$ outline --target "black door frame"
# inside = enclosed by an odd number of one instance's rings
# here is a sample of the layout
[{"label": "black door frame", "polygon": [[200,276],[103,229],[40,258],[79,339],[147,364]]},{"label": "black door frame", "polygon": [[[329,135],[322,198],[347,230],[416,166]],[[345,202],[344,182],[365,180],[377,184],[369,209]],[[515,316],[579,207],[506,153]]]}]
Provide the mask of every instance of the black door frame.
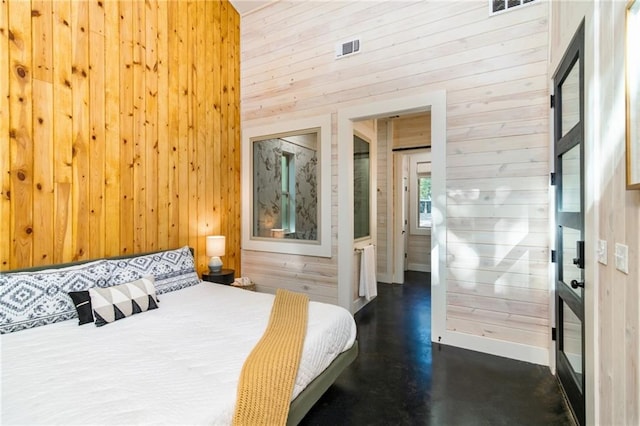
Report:
[{"label": "black door frame", "polygon": [[[585,337],[584,314],[584,288],[581,289],[581,298],[563,280],[563,266],[562,227],[566,226],[575,229],[579,229],[581,233],[580,239],[584,248],[584,225],[584,121],[584,19],[579,27],[553,76],[554,98],[554,163],[556,174],[556,254],[556,295],[555,299],[557,336],[556,341],[556,364],[558,379],[577,422],[581,425],[585,425]],[[560,211],[562,204],[562,155],[578,144],[580,145],[580,185],[581,189],[580,212],[566,212]],[[562,83],[579,59],[579,122],[562,137]],[[564,338],[563,324],[565,303],[579,319],[582,325],[581,331],[582,375],[577,377],[563,350]],[[580,284],[584,285],[584,254],[578,250],[577,264],[580,269],[582,278]]]}]

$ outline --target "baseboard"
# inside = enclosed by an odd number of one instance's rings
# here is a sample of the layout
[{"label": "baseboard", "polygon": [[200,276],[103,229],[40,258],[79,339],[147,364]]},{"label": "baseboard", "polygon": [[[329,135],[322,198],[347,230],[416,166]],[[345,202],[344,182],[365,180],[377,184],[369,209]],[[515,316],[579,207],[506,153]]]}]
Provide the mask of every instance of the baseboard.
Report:
[{"label": "baseboard", "polygon": [[[432,341],[434,342],[490,354],[540,365],[549,366],[549,349],[547,348],[533,346],[504,341],[480,336],[476,336],[458,332],[450,331],[446,331],[443,336],[432,336]],[[440,341],[437,337],[441,337]]]},{"label": "baseboard", "polygon": [[392,283],[392,277],[390,274],[386,273],[380,274],[382,273],[378,273],[376,276],[376,279],[378,283]]},{"label": "baseboard", "polygon": [[412,271],[425,272],[431,272],[430,264],[409,263],[407,266],[408,266],[408,270]]}]

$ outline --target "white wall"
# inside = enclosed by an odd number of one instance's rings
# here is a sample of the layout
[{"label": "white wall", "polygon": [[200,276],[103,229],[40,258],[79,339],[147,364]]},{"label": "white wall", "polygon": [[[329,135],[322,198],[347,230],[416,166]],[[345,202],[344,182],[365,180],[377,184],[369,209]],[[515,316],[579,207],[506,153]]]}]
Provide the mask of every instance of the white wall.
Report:
[{"label": "white wall", "polygon": [[[551,2],[551,61],[548,74],[553,73],[580,22],[585,19],[585,114],[586,208],[586,278],[585,283],[587,418],[588,424],[619,425],[640,425],[640,307],[640,273],[638,268],[640,245],[640,191],[625,189],[625,136],[624,55],[625,1],[604,1],[599,2]],[[614,250],[616,242],[629,246],[629,275],[615,269]],[[596,262],[596,243],[598,239],[606,240],[608,248],[607,266]]]},{"label": "white wall", "polygon": [[[549,338],[548,277],[548,119],[547,62],[548,48],[548,5],[540,2],[490,18],[486,1],[443,2],[304,2],[280,1],[242,18],[242,126],[317,114],[335,113],[338,109],[397,96],[406,96],[443,89],[447,91],[447,141],[431,141],[447,145],[446,191],[447,195],[447,331],[458,337],[454,343],[546,364]],[[272,266],[268,271],[276,279],[284,260],[275,255],[266,258],[244,251],[242,269],[251,277],[255,262]],[[362,53],[338,60],[333,59],[335,44],[357,34],[362,37]],[[335,195],[337,191],[337,127],[334,119],[333,162],[333,238],[339,218]],[[308,288],[313,297],[321,288],[329,299],[335,292],[336,276],[325,275],[323,286]],[[295,259],[297,265],[307,264],[315,276],[321,273],[316,259]],[[324,272],[335,273],[335,251]]]}]

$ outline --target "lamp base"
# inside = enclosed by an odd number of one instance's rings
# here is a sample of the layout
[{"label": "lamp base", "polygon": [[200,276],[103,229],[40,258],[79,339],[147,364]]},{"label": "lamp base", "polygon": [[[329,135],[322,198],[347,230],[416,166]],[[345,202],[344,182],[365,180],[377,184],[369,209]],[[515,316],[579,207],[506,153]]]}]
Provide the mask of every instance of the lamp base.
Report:
[{"label": "lamp base", "polygon": [[209,269],[210,272],[213,273],[220,272],[222,268],[223,264],[219,256],[215,256],[210,258],[210,261],[208,265]]}]

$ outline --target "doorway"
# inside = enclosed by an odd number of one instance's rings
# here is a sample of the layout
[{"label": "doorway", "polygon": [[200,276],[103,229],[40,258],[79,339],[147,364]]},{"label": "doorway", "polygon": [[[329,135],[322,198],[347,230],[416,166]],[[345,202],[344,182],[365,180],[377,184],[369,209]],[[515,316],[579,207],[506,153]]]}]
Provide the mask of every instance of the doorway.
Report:
[{"label": "doorway", "polygon": [[[445,195],[446,165],[446,92],[441,90],[424,94],[399,98],[388,98],[338,110],[338,140],[337,153],[339,159],[353,159],[353,123],[360,120],[385,118],[394,115],[403,115],[427,111],[431,111],[431,132],[433,164],[432,175],[433,180],[432,191],[433,196],[432,209],[433,214],[431,252],[432,302],[432,339],[444,342],[446,334],[446,270],[445,266],[446,250],[446,199]],[[353,210],[344,208],[344,216],[338,222],[338,288],[339,304],[355,313],[366,304],[361,298],[353,300],[354,280],[354,239]],[[349,185],[338,185],[338,206],[353,206],[353,187]],[[338,161],[338,182],[351,182],[353,178],[353,168],[352,161]]]},{"label": "doorway", "polygon": [[[432,221],[431,176],[431,164],[430,139],[420,141],[422,146],[398,148],[393,148],[393,186],[394,210],[388,220],[393,220],[393,239],[390,243],[394,254],[388,266],[392,271],[392,280],[385,282],[391,282],[395,284],[403,284],[405,271],[431,272],[431,225]],[[422,114],[417,117],[430,126],[430,120],[426,119],[427,114]]]},{"label": "doorway", "polygon": [[585,424],[585,349],[584,304],[585,268],[584,190],[584,21],[574,36],[553,78],[554,94],[552,105],[554,109],[554,145],[556,197],[555,213],[556,221],[556,296],[555,301],[557,334],[556,339],[556,354],[557,376],[574,416],[580,425]]}]

